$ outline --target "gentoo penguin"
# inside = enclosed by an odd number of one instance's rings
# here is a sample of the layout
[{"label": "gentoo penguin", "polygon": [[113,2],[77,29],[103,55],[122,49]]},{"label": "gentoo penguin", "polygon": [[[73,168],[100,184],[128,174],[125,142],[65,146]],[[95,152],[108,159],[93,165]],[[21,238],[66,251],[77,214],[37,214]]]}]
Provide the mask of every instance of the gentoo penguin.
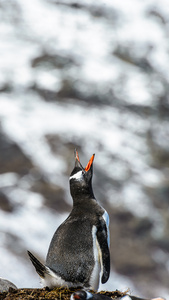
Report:
[{"label": "gentoo penguin", "polygon": [[[71,295],[70,300],[110,300],[114,299],[114,298],[107,296],[103,294],[93,294],[87,291],[83,290],[78,290],[80,291],[75,292]],[[147,299],[141,298],[134,296],[129,295],[125,295],[123,296],[115,296],[115,299],[120,300],[164,300],[163,298],[159,298]]]},{"label": "gentoo penguin", "polygon": [[73,199],[73,207],[71,212],[67,219],[62,223],[56,231],[51,241],[48,251],[45,266],[40,262],[28,251],[29,256],[37,272],[41,276],[42,285],[50,288],[57,287],[82,287],[96,291],[98,290],[100,279],[103,284],[106,283],[109,277],[110,269],[109,236],[109,231],[108,227],[109,223],[109,218],[107,213],[103,207],[99,205],[93,193],[92,184],[93,167],[94,153],[91,157],[85,169],[80,162],[79,156],[77,150],[75,150],[75,165],[69,179],[70,185],[70,192]]},{"label": "gentoo penguin", "polygon": [[80,290],[76,292],[75,292],[72,294],[71,295],[70,300],[90,300],[88,299],[93,300],[109,300],[113,299],[105,295],[99,294],[93,294],[85,290]]}]

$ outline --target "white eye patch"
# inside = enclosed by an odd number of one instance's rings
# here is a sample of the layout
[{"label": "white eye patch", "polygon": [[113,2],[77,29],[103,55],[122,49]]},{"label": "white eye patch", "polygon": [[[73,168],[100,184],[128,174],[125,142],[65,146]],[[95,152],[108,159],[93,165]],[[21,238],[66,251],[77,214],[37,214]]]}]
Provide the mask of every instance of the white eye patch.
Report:
[{"label": "white eye patch", "polygon": [[78,172],[74,174],[71,176],[70,176],[69,180],[74,179],[79,180],[79,181],[83,179],[83,176],[82,171],[78,171]]}]

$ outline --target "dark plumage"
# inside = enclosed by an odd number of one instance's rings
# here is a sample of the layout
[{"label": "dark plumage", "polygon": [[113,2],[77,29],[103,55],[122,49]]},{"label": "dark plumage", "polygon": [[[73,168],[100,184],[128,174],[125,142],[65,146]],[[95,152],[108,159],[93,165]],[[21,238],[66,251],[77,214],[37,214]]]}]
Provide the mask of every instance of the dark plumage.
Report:
[{"label": "dark plumage", "polygon": [[98,289],[100,278],[103,284],[108,280],[110,271],[110,260],[108,234],[108,214],[98,203],[94,196],[92,186],[93,164],[94,154],[85,168],[81,165],[77,151],[75,151],[75,166],[70,176],[70,192],[73,199],[73,208],[67,219],[59,226],[54,235],[50,244],[46,260],[45,266],[40,263],[30,252],[28,253],[34,266],[35,266],[37,273],[41,276],[43,285],[51,287],[60,286],[75,287],[79,286],[96,290]]}]

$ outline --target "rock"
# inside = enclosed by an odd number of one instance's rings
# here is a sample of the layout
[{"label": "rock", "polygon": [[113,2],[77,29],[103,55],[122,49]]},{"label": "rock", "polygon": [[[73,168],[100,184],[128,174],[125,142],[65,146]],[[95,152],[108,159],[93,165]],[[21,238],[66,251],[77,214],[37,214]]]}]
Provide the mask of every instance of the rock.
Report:
[{"label": "rock", "polygon": [[48,52],[44,51],[46,52],[43,52],[38,56],[34,58],[33,57],[31,64],[32,68],[39,68],[46,67],[49,69],[55,69],[53,68],[61,69],[71,67],[72,65],[76,65],[78,64],[74,58],[69,54],[70,55],[56,54],[52,54]]},{"label": "rock", "polygon": [[17,289],[17,287],[11,282],[5,279],[1,278],[0,279],[0,292],[3,293],[1,292],[5,292],[9,291],[10,288],[15,289]]},{"label": "rock", "polygon": [[71,210],[71,206],[66,202],[65,192],[64,191],[61,187],[50,183],[42,179],[38,181],[33,183],[31,188],[34,192],[42,194],[45,199],[45,201],[44,203],[46,207],[56,210],[58,212],[62,212],[69,211]]},{"label": "rock", "polygon": [[0,166],[1,166],[0,170],[0,174],[4,173],[13,172],[17,173],[23,176],[24,175],[28,173],[31,168],[33,168],[33,165],[28,157],[23,153],[21,148],[16,143],[12,141],[8,138],[4,134],[0,132]]},{"label": "rock", "polygon": [[8,198],[3,192],[4,191],[0,191],[0,210],[2,210],[6,212],[10,213],[14,211],[14,206]]}]

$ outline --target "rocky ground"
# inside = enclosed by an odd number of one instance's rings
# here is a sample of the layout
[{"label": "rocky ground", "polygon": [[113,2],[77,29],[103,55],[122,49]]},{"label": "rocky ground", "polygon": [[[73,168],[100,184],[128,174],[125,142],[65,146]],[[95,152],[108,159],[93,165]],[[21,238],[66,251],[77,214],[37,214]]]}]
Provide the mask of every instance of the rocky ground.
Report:
[{"label": "rocky ground", "polygon": [[[0,300],[9,300],[13,299],[22,300],[22,299],[26,300],[37,299],[41,300],[46,299],[53,299],[66,300],[70,300],[70,299],[71,294],[76,290],[72,289],[69,290],[65,289],[55,289],[50,291],[49,289],[45,288],[43,289],[22,289],[16,290],[12,289],[11,288],[9,292],[0,293]],[[115,291],[113,292],[103,292],[102,294],[106,295],[112,298],[113,299],[117,299],[121,300],[119,299],[128,293],[122,293],[119,291]]]}]

